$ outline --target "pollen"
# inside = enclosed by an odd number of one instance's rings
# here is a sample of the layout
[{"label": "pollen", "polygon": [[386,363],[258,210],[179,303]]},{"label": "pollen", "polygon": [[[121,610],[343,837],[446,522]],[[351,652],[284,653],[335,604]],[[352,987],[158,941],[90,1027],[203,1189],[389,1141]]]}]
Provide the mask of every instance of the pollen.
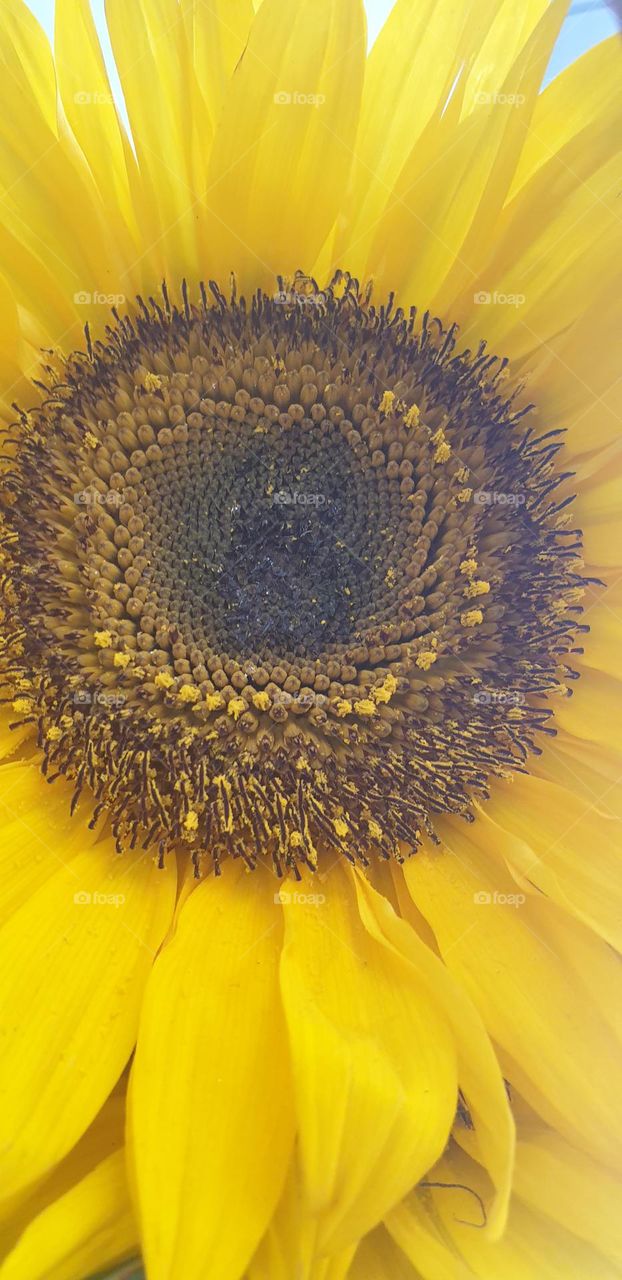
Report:
[{"label": "pollen", "polygon": [[201,694],[199,689],[195,685],[183,684],[178,691],[178,696],[181,702],[188,704],[194,704],[200,700]]},{"label": "pollen", "polygon": [[148,371],[145,376],[143,385],[148,392],[154,392],[161,389],[163,385],[163,379],[151,371]]},{"label": "pollen", "polygon": [[252,701],[254,706],[261,711],[267,711],[271,705],[270,695],[264,691],[257,691],[252,696]]},{"label": "pollen", "polygon": [[461,613],[461,625],[468,628],[475,627],[483,622],[483,612],[479,609],[472,609]]},{"label": "pollen", "polygon": [[373,702],[385,704],[389,703],[391,699],[394,695],[398,687],[397,680],[394,676],[390,674],[385,679],[381,685],[375,688],[372,693]]},{"label": "pollen", "polygon": [[113,636],[111,632],[107,630],[99,630],[94,632],[94,637],[93,637],[96,647],[103,649],[111,648],[113,643]]},{"label": "pollen", "polygon": [[187,832],[193,832],[198,830],[199,824],[199,815],[197,811],[190,809],[184,819],[184,827]]},{"label": "pollen", "polygon": [[114,654],[113,663],[114,666],[123,670],[127,668],[131,660],[131,655],[126,652],[119,651]]},{"label": "pollen", "polygon": [[161,671],[156,674],[154,678],[154,683],[156,688],[165,690],[171,688],[175,683],[174,679],[170,673],[165,671]]},{"label": "pollen", "polygon": [[392,411],[395,403],[396,398],[395,393],[389,390],[385,390],[379,406],[379,413],[385,416],[389,415]]},{"label": "pollen", "polygon": [[349,829],[345,821],[339,817],[333,820],[334,829],[337,835],[340,839],[344,839],[349,834]]},{"label": "pollen", "polygon": [[359,715],[367,718],[375,715],[377,710],[375,702],[370,699],[361,699],[354,703],[354,711]]},{"label": "pollen", "polygon": [[228,714],[234,718],[237,721],[240,717],[247,709],[247,705],[244,699],[240,698],[233,698],[229,703],[227,708]]},{"label": "pollen", "polygon": [[464,590],[464,595],[468,598],[473,598],[490,593],[490,583],[482,579],[470,581]]},{"label": "pollen", "polygon": [[433,650],[422,650],[417,656],[416,661],[416,665],[420,668],[427,671],[437,660],[438,654]]},{"label": "pollen", "polygon": [[419,423],[421,412],[418,406],[413,403],[408,410],[404,417],[404,423],[407,428],[415,428]]},{"label": "pollen", "polygon": [[46,739],[51,742],[59,741],[62,737],[62,729],[58,726],[50,726],[46,732]]}]

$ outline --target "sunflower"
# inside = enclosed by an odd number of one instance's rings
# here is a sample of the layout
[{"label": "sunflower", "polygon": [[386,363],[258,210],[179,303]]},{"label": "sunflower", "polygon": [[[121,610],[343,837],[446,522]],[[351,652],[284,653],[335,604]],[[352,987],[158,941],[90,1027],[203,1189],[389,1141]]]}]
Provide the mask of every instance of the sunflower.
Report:
[{"label": "sunflower", "polygon": [[0,995],[0,1280],[76,1280],[117,1267],[156,1280],[607,1280],[622,1276],[619,1194],[620,964],[620,695],[619,380],[612,338],[621,320],[619,150],[622,91],[616,38],[597,46],[540,92],[567,1],[398,0],[368,58],[363,0],[106,0],[108,26],[130,125],[127,133],[112,94],[88,0],[56,0],[55,54],[23,0],[3,0],[0,51],[2,521]]}]

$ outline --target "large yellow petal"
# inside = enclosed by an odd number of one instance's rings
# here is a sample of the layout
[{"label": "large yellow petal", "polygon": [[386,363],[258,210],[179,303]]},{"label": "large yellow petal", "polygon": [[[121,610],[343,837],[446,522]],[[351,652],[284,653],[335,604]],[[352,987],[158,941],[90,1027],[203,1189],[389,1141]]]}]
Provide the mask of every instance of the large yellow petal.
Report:
[{"label": "large yellow petal", "polygon": [[70,817],[72,789],[63,779],[49,787],[36,765],[16,762],[0,765],[0,924],[8,919],[22,903],[65,865],[78,852],[92,843],[93,837],[86,828],[86,819],[83,813]]},{"label": "large yellow petal", "polygon": [[147,855],[116,856],[111,838],[94,843],[66,864],[21,906],[0,932],[0,1185],[6,1197],[33,1182],[61,1159],[83,1133],[117,1080],[133,1048],[144,986],[155,955],[171,919],[175,887],[175,869],[172,860],[159,872]]},{"label": "large yellow petal", "polygon": [[619,871],[622,854],[622,822],[598,812],[598,796],[587,802],[569,788],[563,788],[537,777],[517,775],[511,783],[495,785],[490,800],[481,809],[478,819],[478,839],[493,855],[503,859],[527,881],[594,928],[613,945],[622,950],[622,900]]},{"label": "large yellow petal", "polygon": [[120,120],[114,100],[90,6],[89,0],[58,0],[55,8],[56,58],[60,93],[69,123],[95,178],[100,194],[105,203],[117,237],[122,237],[128,252],[132,252],[128,231],[136,232],[135,212],[130,189],[130,179],[135,184],[137,180],[136,163]]},{"label": "large yellow petal", "polygon": [[105,1160],[31,1222],[0,1268],[0,1280],[83,1280],[84,1276],[110,1267],[136,1252],[138,1233],[131,1209],[125,1169],[125,1154],[120,1150]]},{"label": "large yellow petal", "polygon": [[457,1092],[455,1049],[447,1019],[405,958],[372,937],[362,923],[353,885],[345,868],[339,864],[331,868],[318,903],[314,884],[301,894],[291,893],[285,905],[286,941],[282,963],[282,987],[291,1040],[300,1135],[299,1148],[303,1185],[303,1217],[317,1257],[339,1252],[367,1232],[426,1170],[444,1146],[455,1111]]},{"label": "large yellow petal", "polygon": [[[518,1202],[514,1203],[507,1232],[501,1241],[491,1244],[477,1227],[481,1225],[481,1209],[476,1197],[485,1197],[487,1188],[482,1170],[464,1153],[453,1145],[431,1174],[431,1179],[441,1185],[411,1195],[404,1207],[400,1223],[399,1242],[409,1253],[416,1254],[425,1280],[466,1280],[476,1276],[481,1280],[525,1280],[537,1276],[539,1280],[613,1280],[619,1280],[620,1270],[571,1231],[564,1230],[540,1211],[535,1211]],[[432,1254],[423,1249],[427,1239],[436,1243],[440,1264],[442,1248],[447,1262],[446,1269],[428,1265]]]},{"label": "large yellow petal", "polygon": [[569,1144],[558,1134],[550,1130],[540,1130],[518,1142],[514,1188],[516,1195],[526,1204],[547,1216],[618,1262],[622,1263],[622,1221],[619,1216],[620,1182],[601,1166]]},{"label": "large yellow petal", "polygon": [[273,288],[277,272],[310,271],[340,208],[351,162],[357,125],[365,57],[365,21],[361,0],[301,0],[293,7],[288,0],[265,0],[250,31],[249,43],[232,79],[214,145],[208,176],[206,202],[210,217],[205,247],[206,258],[216,276],[226,281],[234,269],[244,292],[260,284]]},{"label": "large yellow petal", "polygon": [[185,276],[197,279],[203,270],[198,260],[196,231],[199,191],[193,170],[194,132],[201,119],[197,106],[198,91],[183,8],[174,0],[133,0],[129,6],[125,0],[106,0],[106,14],[114,56],[119,72],[144,191],[140,214],[143,247],[138,260],[126,268],[128,282],[137,270],[151,280],[151,287],[165,275],[173,286]]},{"label": "large yellow petal", "polygon": [[520,888],[501,864],[483,854],[477,845],[477,823],[467,837],[464,824],[454,819],[443,824],[444,851],[420,851],[406,863],[404,871],[411,894],[434,929],[446,965],[463,984],[480,1011],[490,1035],[500,1047],[505,1075],[548,1123],[603,1161],[617,1162],[619,1141],[609,1102],[620,1068],[618,1042],[586,992],[578,989],[565,960],[533,927],[517,894]]},{"label": "large yellow petal", "polygon": [[443,1010],[455,1034],[458,1057],[458,1079],[475,1126],[476,1144],[481,1163],[486,1167],[497,1194],[488,1216],[488,1231],[493,1238],[501,1234],[505,1223],[511,1188],[514,1151],[514,1125],[502,1075],[496,1055],[478,1013],[442,963],[419,938],[414,930],[396,915],[388,902],[361,877],[357,881],[362,920],[374,938],[393,949],[413,966],[412,981],[427,988],[436,1006]]},{"label": "large yellow petal", "polygon": [[146,1264],[150,1280],[167,1280],[174,1275],[189,1280],[238,1280],[268,1225],[282,1188],[294,1138],[288,1053],[278,987],[278,964],[283,926],[270,878],[261,871],[250,877],[236,865],[226,864],[222,877],[203,881],[182,907],[175,934],[158,959],[148,987],[131,1083],[131,1145]]}]

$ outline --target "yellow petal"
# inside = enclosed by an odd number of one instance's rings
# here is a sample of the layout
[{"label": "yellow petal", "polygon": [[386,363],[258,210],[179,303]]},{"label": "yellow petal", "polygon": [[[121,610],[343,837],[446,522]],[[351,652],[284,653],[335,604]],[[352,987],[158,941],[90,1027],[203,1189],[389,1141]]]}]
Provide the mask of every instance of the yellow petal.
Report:
[{"label": "yellow petal", "polygon": [[338,212],[352,158],[365,60],[365,21],[361,0],[299,0],[294,7],[286,0],[265,0],[250,31],[249,43],[232,79],[215,141],[209,170],[206,203],[211,216],[205,248],[216,275],[223,281],[235,269],[243,292],[260,284],[273,288],[276,273],[290,274],[299,268],[309,273]]},{"label": "yellow petal", "polygon": [[117,1080],[133,1047],[144,984],[172,914],[176,872],[172,861],[160,872],[147,855],[115,856],[113,841],[104,838],[77,855],[31,895],[0,932],[0,1186],[5,1197],[34,1181],[61,1159],[83,1133]]},{"label": "yellow petal", "polygon": [[386,900],[372,889],[367,881],[359,876],[357,885],[362,918],[371,935],[403,956],[413,966],[413,982],[421,983],[427,988],[436,1006],[444,1011],[455,1035],[458,1055],[458,1080],[474,1123],[478,1155],[497,1190],[496,1200],[488,1214],[488,1232],[493,1238],[503,1231],[511,1189],[514,1147],[514,1126],[503,1079],[496,1055],[477,1011],[442,963],[419,938],[404,920],[400,920]]},{"label": "yellow petal", "polygon": [[39,23],[24,0],[4,0],[0,36],[0,65],[5,78],[35,100],[51,131],[57,132],[56,103],[56,77],[50,45]]},{"label": "yellow petal", "polygon": [[123,1151],[119,1151],[105,1160],[31,1222],[0,1268],[0,1280],[83,1280],[84,1276],[114,1265],[135,1252],[138,1235],[130,1206]]},{"label": "yellow petal", "polygon": [[457,1085],[454,1043],[446,1018],[403,956],[372,938],[361,922],[353,885],[343,865],[334,866],[327,877],[318,903],[313,886],[285,903],[286,941],[282,963],[282,987],[291,1040],[299,1126],[305,1220],[315,1226],[317,1255],[337,1253],[373,1227],[382,1216],[429,1167],[444,1146],[455,1110]]},{"label": "yellow petal", "polygon": [[173,286],[185,276],[197,280],[204,269],[197,255],[196,224],[200,194],[193,171],[194,129],[201,119],[197,106],[198,91],[183,8],[174,0],[133,0],[129,6],[125,0],[106,0],[106,14],[111,42],[122,85],[143,188],[142,199],[138,210],[144,246],[140,263],[134,264],[151,283],[165,275]]},{"label": "yellow petal", "polygon": [[[455,296],[475,279],[487,253],[531,117],[541,79],[563,17],[566,1],[560,0],[550,6],[501,87],[507,103],[496,102],[494,95],[455,128],[449,110],[429,136],[427,151],[415,146],[396,183],[389,209],[377,225],[367,267],[382,291],[398,284],[398,298],[405,306],[421,300],[441,315],[448,315]],[[403,245],[416,242],[418,252],[405,261]]]},{"label": "yellow petal", "polygon": [[0,766],[0,923],[8,919],[22,903],[65,865],[82,849],[92,843],[94,837],[88,832],[84,815],[70,816],[72,788],[60,778],[52,787],[48,785],[38,769],[34,765],[15,762]]},{"label": "yellow petal", "polygon": [[[418,1275],[404,1253],[397,1247],[384,1227],[379,1227],[363,1240],[357,1252],[349,1274],[349,1280],[417,1280]],[[440,1274],[436,1280],[443,1280]]]},{"label": "yellow petal", "polygon": [[[572,696],[558,699],[555,704],[555,720],[567,733],[620,754],[622,747],[622,682],[600,671],[584,668],[580,678],[572,687]],[[603,784],[603,794],[609,789]]]},{"label": "yellow petal", "polygon": [[547,1216],[618,1262],[622,1262],[622,1222],[618,1213],[620,1189],[619,1180],[597,1163],[568,1143],[558,1134],[550,1130],[542,1130],[518,1142],[515,1178],[515,1193],[525,1204]]},{"label": "yellow petal", "polygon": [[[508,1229],[501,1242],[489,1245],[482,1231],[476,1229],[481,1222],[481,1210],[476,1197],[486,1196],[486,1181],[478,1165],[453,1145],[430,1177],[442,1185],[412,1195],[405,1206],[400,1239],[403,1249],[408,1243],[416,1251],[422,1240],[421,1223],[425,1223],[426,1234],[442,1248],[453,1269],[428,1269],[428,1256],[421,1251],[422,1261],[418,1263],[425,1280],[461,1280],[473,1276],[483,1280],[526,1280],[537,1276],[541,1280],[619,1280],[620,1271],[601,1254],[569,1231],[565,1231],[550,1219],[518,1202],[513,1203]],[[410,1243],[407,1236],[409,1224],[411,1231]]]},{"label": "yellow petal", "polygon": [[547,1122],[603,1160],[616,1162],[618,1140],[614,1134],[609,1100],[619,1069],[619,1050],[615,1039],[588,995],[578,990],[564,958],[531,927],[516,884],[501,864],[484,855],[477,846],[477,821],[467,837],[464,823],[454,820],[443,823],[444,851],[420,852],[405,864],[404,872],[411,894],[434,929],[443,956],[450,971],[463,983],[502,1053],[502,1062],[507,1078]]},{"label": "yellow petal", "polygon": [[101,197],[105,202],[117,236],[123,237],[130,252],[128,229],[135,230],[135,214],[131,196],[129,174],[135,184],[137,179],[136,164],[120,121],[105,66],[95,25],[88,0],[58,0],[55,9],[56,55],[60,93],[69,123],[94,175]]},{"label": "yellow petal", "polygon": [[622,950],[622,905],[619,870],[622,853],[622,822],[598,812],[598,796],[587,800],[568,789],[529,775],[517,775],[511,783],[494,786],[490,800],[480,809],[477,834],[481,844],[507,863],[533,886],[595,929],[613,945]]},{"label": "yellow petal", "polygon": [[260,871],[254,877],[228,863],[221,877],[203,881],[183,906],[174,936],[158,959],[147,991],[131,1085],[131,1141],[145,1258],[150,1280],[168,1280],[173,1275],[189,1280],[238,1280],[266,1228],[281,1192],[294,1138],[288,1053],[278,988],[278,965],[282,926],[271,880]]}]

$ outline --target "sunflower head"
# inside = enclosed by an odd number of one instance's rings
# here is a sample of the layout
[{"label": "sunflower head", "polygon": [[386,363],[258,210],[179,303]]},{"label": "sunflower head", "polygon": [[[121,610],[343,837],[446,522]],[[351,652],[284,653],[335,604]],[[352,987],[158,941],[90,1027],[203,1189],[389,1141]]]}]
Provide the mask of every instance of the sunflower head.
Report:
[{"label": "sunflower head", "polygon": [[321,846],[366,862],[373,853],[399,855],[401,841],[415,848],[440,813],[469,814],[472,799],[486,795],[489,778],[521,767],[550,714],[549,695],[564,687],[580,609],[579,542],[556,495],[558,436],[536,436],[508,381],[506,361],[459,347],[457,330],[387,301],[381,305],[340,272],[324,292],[302,276],[247,301],[212,286],[193,304],[184,284],[179,306],[164,295],[112,324],[105,338],[50,370],[42,406],[20,417],[19,440],[6,477],[6,556],[4,638],[14,711],[37,725],[45,772],[73,779],[76,797],[86,783],[110,818],[120,846],[141,840],[166,850],[180,841],[198,856],[271,856],[276,867],[316,864]]}]

